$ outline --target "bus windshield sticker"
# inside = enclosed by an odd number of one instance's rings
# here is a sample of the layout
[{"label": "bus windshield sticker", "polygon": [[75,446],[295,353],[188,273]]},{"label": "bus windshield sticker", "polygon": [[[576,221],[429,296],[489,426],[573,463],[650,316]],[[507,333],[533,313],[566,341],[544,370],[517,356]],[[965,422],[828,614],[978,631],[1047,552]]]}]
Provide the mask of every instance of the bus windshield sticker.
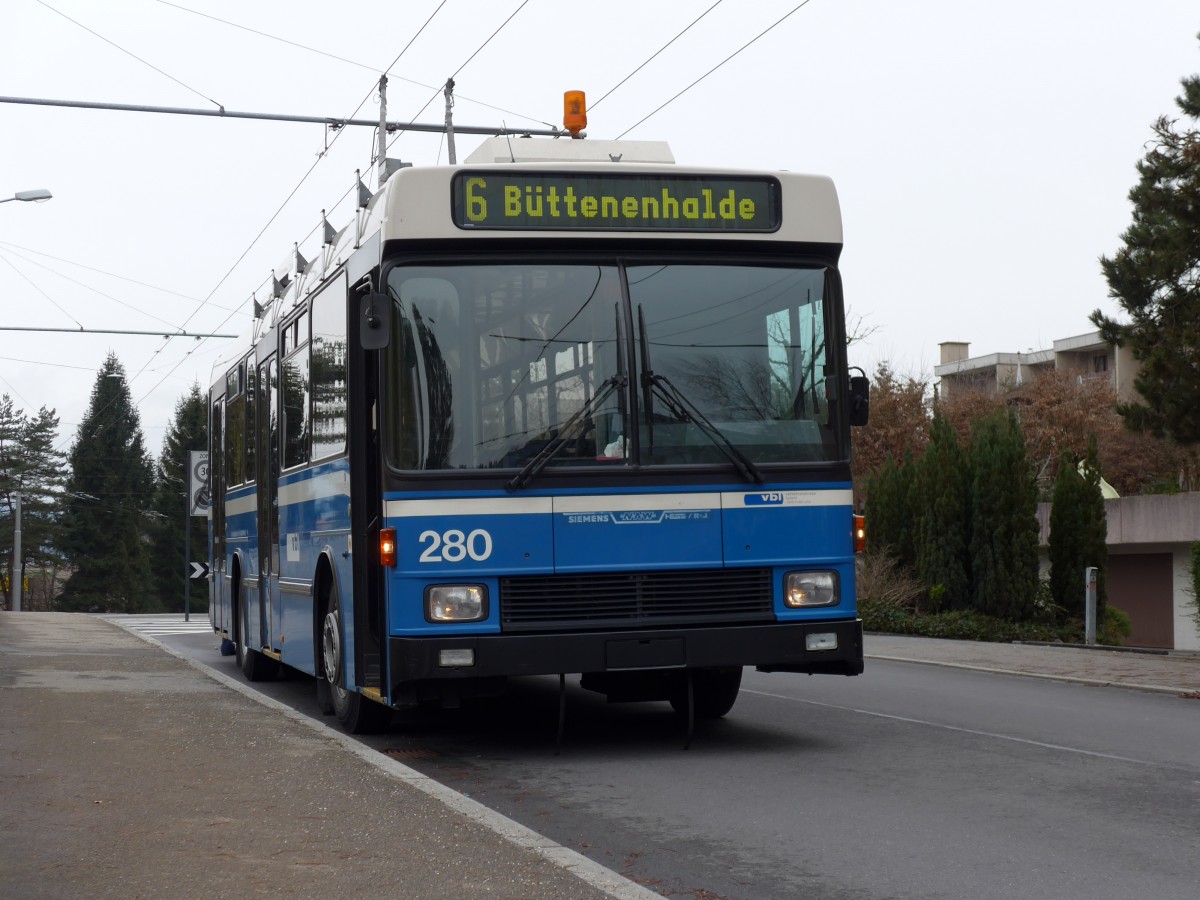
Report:
[{"label": "bus windshield sticker", "polygon": [[775,232],[781,225],[780,183],[772,177],[713,177],[694,175],[638,174],[632,175],[508,172],[459,172],[452,182],[452,213],[455,226],[466,229],[625,231],[742,232]]}]

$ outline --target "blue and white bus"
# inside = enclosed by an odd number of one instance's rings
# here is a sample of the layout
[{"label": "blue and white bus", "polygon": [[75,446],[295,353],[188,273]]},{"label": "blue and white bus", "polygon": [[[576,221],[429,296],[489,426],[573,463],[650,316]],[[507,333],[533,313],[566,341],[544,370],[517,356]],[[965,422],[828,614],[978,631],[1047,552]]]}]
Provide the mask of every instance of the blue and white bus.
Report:
[{"label": "blue and white bus", "polygon": [[863,670],[862,630],[855,603],[856,524],[850,481],[850,429],[867,415],[867,381],[849,376],[839,260],[843,234],[835,188],[825,176],[681,167],[661,143],[494,138],[459,165],[398,168],[362,206],[356,225],[329,237],[318,261],[299,259],[246,340],[217,366],[211,390],[210,618],[215,631],[233,643],[247,678],[272,678],[281,663],[315,676],[322,706],[352,732],[376,728],[391,709],[496,695],[515,676],[579,674],[582,686],[619,701],[666,700],[691,720],[723,716],[734,705],[745,665],[764,671],[856,675]]}]

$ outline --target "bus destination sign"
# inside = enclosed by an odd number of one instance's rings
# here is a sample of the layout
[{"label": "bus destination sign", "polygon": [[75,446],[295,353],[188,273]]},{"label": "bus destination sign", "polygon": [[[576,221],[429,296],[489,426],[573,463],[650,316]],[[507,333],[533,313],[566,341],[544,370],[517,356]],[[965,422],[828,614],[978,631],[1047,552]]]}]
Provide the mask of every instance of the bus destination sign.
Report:
[{"label": "bus destination sign", "polygon": [[770,177],[710,177],[697,175],[499,172],[458,172],[452,183],[452,214],[455,225],[464,229],[719,232],[774,232],[781,222],[779,181]]}]

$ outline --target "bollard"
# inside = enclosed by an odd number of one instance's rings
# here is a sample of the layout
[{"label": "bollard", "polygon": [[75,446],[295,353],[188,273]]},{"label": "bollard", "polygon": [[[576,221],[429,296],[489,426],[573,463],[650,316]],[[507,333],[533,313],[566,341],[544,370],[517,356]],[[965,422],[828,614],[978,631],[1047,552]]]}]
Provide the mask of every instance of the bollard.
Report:
[{"label": "bollard", "polygon": [[1097,567],[1085,567],[1085,643],[1089,646],[1094,646],[1097,642],[1096,638],[1097,626]]}]

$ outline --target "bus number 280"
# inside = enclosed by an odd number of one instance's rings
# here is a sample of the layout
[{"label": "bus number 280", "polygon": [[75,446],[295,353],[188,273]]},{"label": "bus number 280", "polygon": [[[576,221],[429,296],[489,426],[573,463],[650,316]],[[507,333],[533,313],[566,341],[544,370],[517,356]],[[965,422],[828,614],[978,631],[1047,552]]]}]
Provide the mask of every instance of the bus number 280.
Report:
[{"label": "bus number 280", "polygon": [[432,530],[427,530],[421,533],[417,541],[423,545],[429,542],[419,557],[419,563],[432,563],[443,562],[456,563],[468,558],[477,562],[486,560],[491,556],[493,548],[493,538],[487,530],[475,529],[468,533],[454,528],[440,533]]}]

